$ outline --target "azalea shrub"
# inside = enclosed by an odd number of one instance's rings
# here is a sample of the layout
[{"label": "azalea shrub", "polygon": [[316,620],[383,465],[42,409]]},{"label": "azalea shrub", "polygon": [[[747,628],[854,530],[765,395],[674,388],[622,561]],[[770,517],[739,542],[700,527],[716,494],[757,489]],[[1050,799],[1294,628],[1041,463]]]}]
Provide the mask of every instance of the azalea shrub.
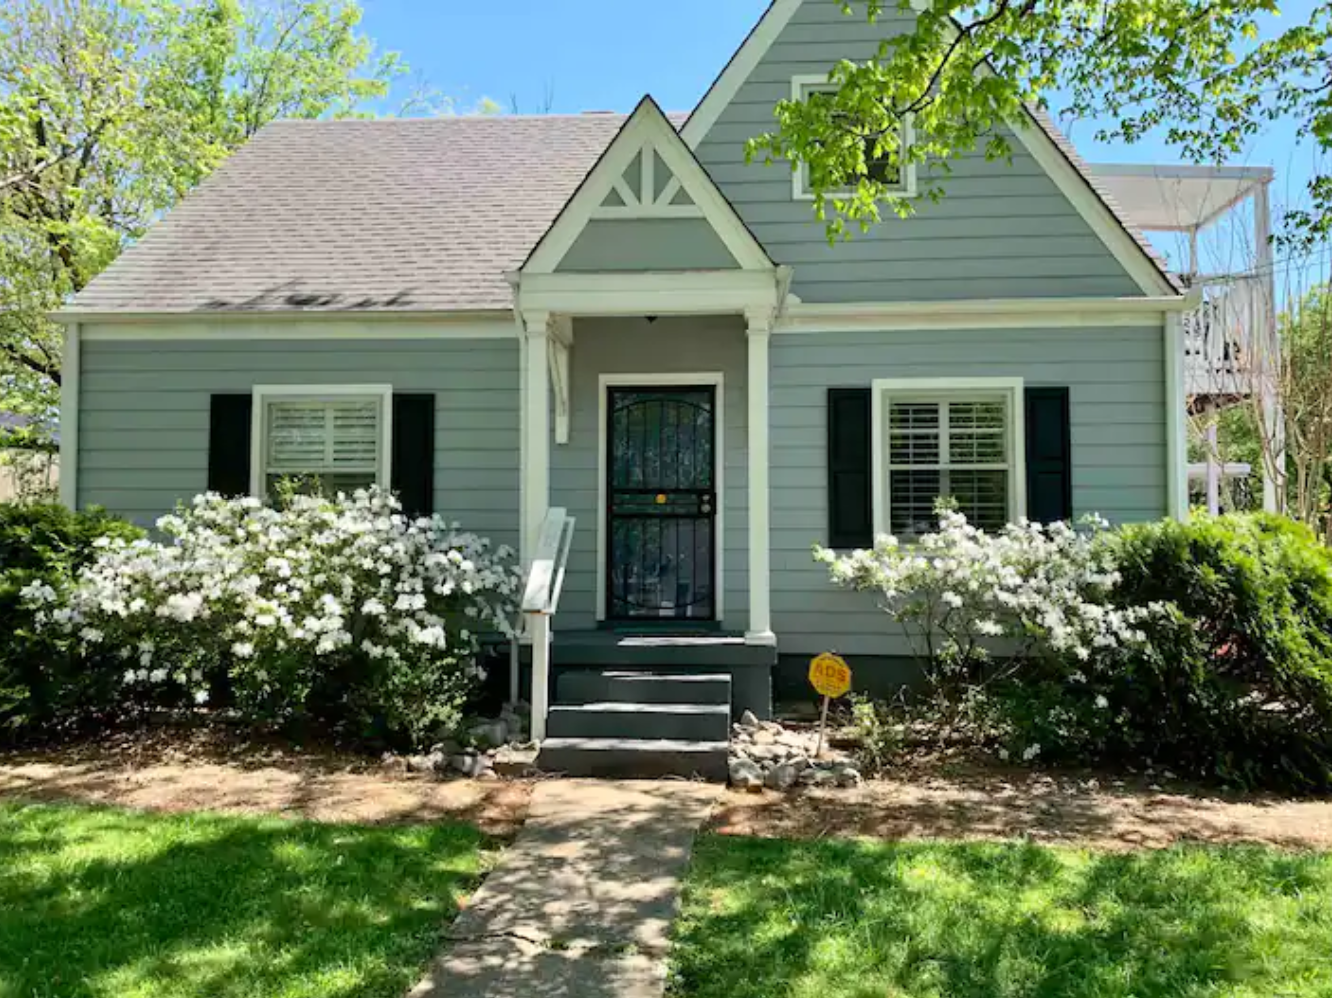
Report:
[{"label": "azalea shrub", "polygon": [[274,508],[250,498],[232,500],[205,494],[157,523],[162,540],[102,541],[100,554],[67,587],[36,581],[23,591],[39,623],[68,636],[86,656],[116,656],[126,698],[142,705],[216,704],[234,707],[244,718],[281,724],[316,721],[353,738],[393,744],[417,744],[457,725],[461,706],[483,676],[480,658],[483,635],[511,633],[520,584],[513,553],[438,517],[410,519],[392,495],[375,490],[332,499],[293,495]]},{"label": "azalea shrub", "polygon": [[873,550],[840,555],[818,549],[837,584],[875,591],[884,610],[904,627],[930,683],[926,696],[880,705],[876,731],[895,724],[895,743],[923,718],[967,721],[967,736],[1009,760],[1145,767],[1251,787],[1310,790],[1332,788],[1332,554],[1307,528],[1275,516],[1201,517],[1184,524],[1168,521],[1109,530],[1098,520],[1047,526],[1019,523],[991,536],[943,509],[939,529],[907,547],[882,537]]},{"label": "azalea shrub", "polygon": [[1006,680],[1037,660],[1084,662],[1145,642],[1144,621],[1159,609],[1152,605],[1124,607],[1113,600],[1113,592],[1120,579],[1111,551],[1101,538],[1107,524],[1093,517],[1078,525],[1019,522],[992,535],[968,522],[963,514],[945,506],[939,509],[939,528],[906,546],[890,535],[880,536],[874,548],[844,555],[816,546],[815,559],[827,564],[834,584],[877,594],[881,608],[898,623],[920,662],[935,703],[951,707],[960,715],[970,712],[983,689]]},{"label": "azalea shrub", "polygon": [[35,732],[68,728],[88,718],[114,697],[115,683],[111,669],[98,658],[87,659],[73,654],[67,644],[44,628],[37,627],[33,610],[26,605],[20,593],[35,582],[65,587],[76,573],[98,554],[101,539],[133,540],[144,535],[140,529],[95,507],[78,513],[53,502],[0,503],[0,739],[24,738]]}]

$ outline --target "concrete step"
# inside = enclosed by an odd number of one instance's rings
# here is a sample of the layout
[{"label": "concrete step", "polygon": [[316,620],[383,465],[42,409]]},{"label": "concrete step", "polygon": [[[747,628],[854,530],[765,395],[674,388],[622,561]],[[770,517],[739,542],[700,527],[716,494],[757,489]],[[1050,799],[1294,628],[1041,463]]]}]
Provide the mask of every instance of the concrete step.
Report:
[{"label": "concrete step", "polygon": [[612,702],[595,702],[584,704],[557,704],[550,709],[547,732],[550,737],[631,739],[642,740],[724,741],[729,738],[730,708],[727,703],[699,704]]},{"label": "concrete step", "polygon": [[555,703],[564,704],[586,704],[608,702],[644,704],[692,704],[731,705],[732,677],[727,673],[678,673],[588,668],[562,671],[557,675]]},{"label": "concrete step", "polygon": [[596,738],[546,738],[536,761],[542,771],[582,777],[657,778],[670,776],[697,777],[716,782],[724,782],[728,776],[728,743],[724,741],[694,741],[667,739],[652,740]]}]

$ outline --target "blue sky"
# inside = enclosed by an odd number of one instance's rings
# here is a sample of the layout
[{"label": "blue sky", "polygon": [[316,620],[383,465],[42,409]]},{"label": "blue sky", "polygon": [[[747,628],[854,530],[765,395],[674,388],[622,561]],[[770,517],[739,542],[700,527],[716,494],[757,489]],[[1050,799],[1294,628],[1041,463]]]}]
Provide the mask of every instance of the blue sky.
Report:
[{"label": "blue sky", "polygon": [[[621,0],[509,0],[503,3],[454,0],[362,0],[365,10],[364,28],[381,48],[399,50],[417,73],[467,108],[487,96],[508,109],[515,101],[520,112],[606,110],[628,111],[648,92],[668,110],[692,109],[765,9],[768,0],[671,0],[667,3],[626,3]],[[1272,190],[1274,212],[1303,203],[1303,188],[1317,161],[1311,150],[1297,142],[1293,126],[1276,126],[1266,130],[1235,163],[1274,166],[1278,175]],[[1080,151],[1090,160],[1116,162],[1177,162],[1179,157],[1155,135],[1133,146],[1095,143],[1096,122],[1065,123]],[[1292,0],[1269,30],[1306,19],[1315,0]],[[1230,233],[1215,233],[1203,251],[1219,258],[1234,254]],[[1157,240],[1171,256],[1180,249],[1174,236]]]}]

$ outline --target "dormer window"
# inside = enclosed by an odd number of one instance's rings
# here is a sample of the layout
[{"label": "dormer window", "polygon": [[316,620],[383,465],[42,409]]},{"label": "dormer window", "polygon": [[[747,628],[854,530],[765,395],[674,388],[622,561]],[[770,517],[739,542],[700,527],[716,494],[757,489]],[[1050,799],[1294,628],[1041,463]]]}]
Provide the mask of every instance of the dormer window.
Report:
[{"label": "dormer window", "polygon": [[[869,178],[882,184],[891,191],[908,196],[915,194],[915,164],[909,163],[902,167],[896,166],[885,158],[874,158],[873,153],[876,137],[866,137],[867,174]],[[820,76],[795,77],[792,84],[792,95],[794,100],[805,102],[826,99],[837,91],[837,85]],[[810,165],[803,162],[794,174],[794,194],[797,200],[813,200],[814,196],[810,180]],[[901,123],[901,148],[904,153],[913,139],[910,118],[906,117]],[[846,197],[854,192],[849,189],[828,190],[826,197]]]}]

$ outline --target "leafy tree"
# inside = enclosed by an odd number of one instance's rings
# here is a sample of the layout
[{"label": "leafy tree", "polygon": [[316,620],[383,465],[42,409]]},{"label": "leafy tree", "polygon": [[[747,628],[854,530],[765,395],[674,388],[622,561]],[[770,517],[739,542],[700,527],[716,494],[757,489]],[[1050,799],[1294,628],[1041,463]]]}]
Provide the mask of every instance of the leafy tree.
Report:
[{"label": "leafy tree", "polygon": [[264,124],[279,117],[349,116],[388,92],[390,81],[404,69],[396,54],[377,55],[358,27],[362,10],[352,0],[8,0],[0,8],[0,411],[50,418],[59,399],[62,329],[45,317],[107,266],[124,247]]},{"label": "leafy tree", "polygon": [[[829,72],[836,93],[816,101],[782,101],[777,110],[778,128],[751,141],[749,156],[807,162],[816,194],[849,189],[854,193],[834,200],[829,235],[845,233],[847,221],[867,227],[880,220],[880,204],[906,216],[913,205],[872,176],[875,161],[920,163],[921,193],[936,199],[942,195],[950,161],[972,150],[1000,160],[1011,154],[1007,126],[1022,124],[1021,105],[1038,105],[1058,91],[1071,114],[1107,121],[1097,138],[1133,142],[1157,127],[1185,158],[1208,163],[1239,152],[1268,120],[1291,119],[1324,150],[1332,147],[1332,3],[1318,3],[1307,20],[1260,40],[1259,17],[1278,13],[1275,0],[847,0],[823,0],[883,26],[883,40],[874,57],[862,62],[840,61]],[[1316,175],[1309,184],[1311,208],[1289,215],[1289,241],[1298,246],[1318,241],[1332,231],[1332,176]],[[899,122],[911,115],[918,142],[902,149]],[[826,209],[821,195],[813,201],[821,218]]]}]

